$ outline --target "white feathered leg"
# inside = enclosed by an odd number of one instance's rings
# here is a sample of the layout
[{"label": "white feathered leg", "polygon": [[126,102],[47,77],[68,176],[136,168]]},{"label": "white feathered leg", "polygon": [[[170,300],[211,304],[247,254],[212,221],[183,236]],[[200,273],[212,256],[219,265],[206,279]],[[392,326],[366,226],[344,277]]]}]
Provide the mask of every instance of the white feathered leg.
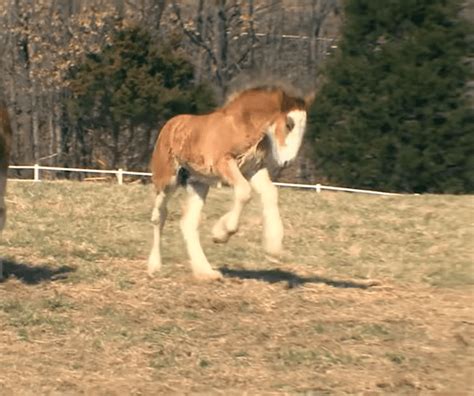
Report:
[{"label": "white feathered leg", "polygon": [[217,221],[212,230],[213,241],[217,243],[226,243],[230,237],[232,235],[237,232],[242,211],[251,198],[251,186],[241,173],[234,159],[229,161],[221,166],[220,170],[226,181],[234,187],[234,202],[231,210],[224,215]]},{"label": "white feathered leg", "polygon": [[185,241],[193,273],[196,278],[206,280],[221,279],[222,275],[219,271],[213,270],[204,253],[200,242],[198,229],[200,220],[201,211],[204,205],[209,186],[201,183],[192,183],[187,186],[188,197],[185,211],[180,223],[182,234]]},{"label": "white feathered leg", "polygon": [[260,196],[261,200],[263,215],[263,245],[266,252],[272,255],[279,255],[282,251],[282,242],[284,233],[283,226],[278,207],[278,194],[277,187],[272,183],[267,169],[262,167],[250,180],[251,185]]}]

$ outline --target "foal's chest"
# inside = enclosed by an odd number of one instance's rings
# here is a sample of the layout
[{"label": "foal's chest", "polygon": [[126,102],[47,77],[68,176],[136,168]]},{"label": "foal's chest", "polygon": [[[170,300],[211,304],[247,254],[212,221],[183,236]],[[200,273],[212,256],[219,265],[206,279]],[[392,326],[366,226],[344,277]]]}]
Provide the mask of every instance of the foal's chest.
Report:
[{"label": "foal's chest", "polygon": [[248,150],[237,156],[236,158],[239,168],[244,176],[247,177],[251,175],[261,168],[265,163],[268,156],[268,149],[267,151],[268,144],[265,138],[257,144],[253,146]]}]

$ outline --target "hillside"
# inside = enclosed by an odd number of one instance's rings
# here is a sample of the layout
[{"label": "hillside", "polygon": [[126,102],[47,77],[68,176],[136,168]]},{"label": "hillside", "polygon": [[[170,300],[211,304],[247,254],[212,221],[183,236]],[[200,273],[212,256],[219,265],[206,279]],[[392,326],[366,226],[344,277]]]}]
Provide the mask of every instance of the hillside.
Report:
[{"label": "hillside", "polygon": [[268,261],[260,248],[260,220],[256,198],[245,211],[241,229],[226,246],[212,244],[209,229],[230,204],[231,192],[225,189],[211,191],[203,218],[201,238],[211,263],[226,274],[224,282],[200,283],[192,279],[178,225],[181,199],[173,200],[163,242],[164,256],[163,273],[152,280],[146,277],[145,264],[152,237],[149,220],[152,198],[150,186],[52,182],[11,182],[8,190],[9,221],[0,244],[7,278],[0,286],[1,394],[142,394],[198,392],[207,394],[248,392],[253,394],[313,391],[319,394],[376,392],[402,394],[473,391],[474,322],[472,305],[473,265],[472,197],[431,195],[390,197],[280,190],[282,214],[286,233],[286,253],[279,263]]}]

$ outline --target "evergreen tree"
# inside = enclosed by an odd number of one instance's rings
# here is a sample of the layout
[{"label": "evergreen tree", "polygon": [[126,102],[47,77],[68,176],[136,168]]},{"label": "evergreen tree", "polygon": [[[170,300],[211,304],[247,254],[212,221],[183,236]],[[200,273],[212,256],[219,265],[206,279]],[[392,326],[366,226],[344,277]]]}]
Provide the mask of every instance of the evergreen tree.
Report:
[{"label": "evergreen tree", "polygon": [[467,57],[472,55],[472,35],[469,43],[470,26],[459,18],[460,0],[348,0],[346,4],[346,21],[339,52],[328,63],[325,82],[310,113],[310,137],[315,146],[315,159],[321,170],[330,181],[355,187],[375,188],[408,192],[442,192],[457,193],[474,191],[474,112],[466,94],[466,84],[473,76]]},{"label": "evergreen tree", "polygon": [[192,65],[171,43],[156,45],[148,32],[138,27],[116,29],[112,34],[110,42],[98,53],[89,53],[81,64],[71,70],[70,83],[72,98],[69,103],[69,113],[78,123],[79,133],[85,134],[86,129],[96,135],[88,140],[98,141],[110,150],[112,158],[109,165],[115,167],[123,165],[125,153],[131,156],[129,144],[146,145],[145,153],[137,146],[137,152],[143,153],[142,164],[146,165],[155,140],[148,137],[145,142],[138,136],[155,131],[168,119],[177,114],[186,113],[201,113],[210,110],[214,105],[213,92],[205,85],[194,85]]}]

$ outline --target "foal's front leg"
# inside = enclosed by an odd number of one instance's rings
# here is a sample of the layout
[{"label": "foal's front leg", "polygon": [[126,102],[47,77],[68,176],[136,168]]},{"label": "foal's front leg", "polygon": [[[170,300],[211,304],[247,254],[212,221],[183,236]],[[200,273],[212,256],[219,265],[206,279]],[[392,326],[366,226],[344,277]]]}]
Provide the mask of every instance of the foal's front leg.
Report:
[{"label": "foal's front leg", "polygon": [[208,280],[218,279],[222,278],[222,274],[218,271],[212,269],[204,253],[200,242],[198,229],[200,220],[201,211],[204,205],[206,197],[208,192],[209,186],[201,183],[190,183],[187,187],[188,196],[187,203],[184,214],[181,220],[180,225],[183,237],[184,237],[194,276],[199,279]]},{"label": "foal's front leg", "polygon": [[244,207],[251,198],[251,187],[249,183],[244,177],[240,171],[236,162],[234,159],[228,159],[220,163],[218,167],[218,171],[225,181],[234,187],[234,201],[232,209],[220,218],[214,226],[212,230],[213,241],[217,243],[226,243],[230,237],[232,235],[237,232],[239,225],[239,221],[241,213]]},{"label": "foal's front leg", "polygon": [[277,187],[272,183],[267,168],[262,168],[251,177],[250,182],[255,191],[260,195],[263,214],[263,243],[265,251],[272,255],[279,255],[282,251],[283,227],[278,206],[278,194]]}]

